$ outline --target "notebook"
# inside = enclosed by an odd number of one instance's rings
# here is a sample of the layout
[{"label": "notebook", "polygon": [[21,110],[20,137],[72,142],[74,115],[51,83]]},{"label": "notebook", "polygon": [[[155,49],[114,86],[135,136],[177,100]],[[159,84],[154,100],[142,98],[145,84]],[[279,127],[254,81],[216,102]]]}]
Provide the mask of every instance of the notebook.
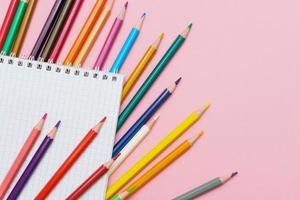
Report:
[{"label": "notebook", "polygon": [[[49,196],[49,199],[64,199],[74,190],[93,172],[103,163],[111,158],[119,110],[123,79],[122,75],[62,66],[23,59],[0,56],[0,149],[1,155],[0,176],[1,182],[34,125],[38,122],[44,113],[49,113],[43,131],[6,195],[10,192],[42,140],[58,120],[62,120],[57,136],[20,196],[22,200],[32,200],[52,176],[58,168],[90,129],[106,115],[107,119],[100,133],[84,153]],[[92,187],[82,198],[87,199],[104,199],[108,176],[105,176]]]}]

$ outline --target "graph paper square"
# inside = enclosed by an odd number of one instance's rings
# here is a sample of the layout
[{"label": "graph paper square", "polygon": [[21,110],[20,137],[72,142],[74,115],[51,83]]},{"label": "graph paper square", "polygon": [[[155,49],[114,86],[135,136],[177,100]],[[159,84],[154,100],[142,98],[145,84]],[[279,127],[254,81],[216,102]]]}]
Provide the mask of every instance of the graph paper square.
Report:
[{"label": "graph paper square", "polygon": [[[40,120],[44,113],[48,113],[48,117],[41,135],[26,160],[9,190],[8,195],[45,136],[58,120],[62,121],[56,138],[21,194],[20,199],[25,200],[32,200],[52,176],[58,168],[90,129],[103,117],[107,115],[107,120],[100,133],[84,153],[49,196],[49,199],[64,199],[104,162],[108,161],[111,157],[114,141],[123,83],[123,76],[119,75],[75,68],[69,68],[57,65],[15,58],[0,56],[0,151],[1,155],[0,176],[1,182],[4,177],[34,125]],[[104,199],[108,177],[104,177],[99,181],[84,195],[82,199]]]}]

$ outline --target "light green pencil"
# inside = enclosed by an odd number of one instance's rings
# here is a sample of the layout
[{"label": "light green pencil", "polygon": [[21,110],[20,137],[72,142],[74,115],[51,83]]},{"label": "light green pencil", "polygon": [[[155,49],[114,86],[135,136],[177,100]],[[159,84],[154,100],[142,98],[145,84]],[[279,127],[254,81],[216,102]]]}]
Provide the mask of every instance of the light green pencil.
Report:
[{"label": "light green pencil", "polygon": [[11,49],[13,45],[15,39],[20,28],[25,13],[28,5],[28,1],[30,0],[20,0],[20,1],[12,22],[10,26],[9,31],[5,40],[5,42],[2,49],[2,53],[6,55],[8,55],[11,53]]},{"label": "light green pencil", "polygon": [[218,187],[222,185],[232,178],[239,173],[237,172],[235,172],[228,176],[220,177],[219,177],[212,180],[204,184],[189,191],[173,199],[174,200],[191,200],[206,193],[207,192]]}]

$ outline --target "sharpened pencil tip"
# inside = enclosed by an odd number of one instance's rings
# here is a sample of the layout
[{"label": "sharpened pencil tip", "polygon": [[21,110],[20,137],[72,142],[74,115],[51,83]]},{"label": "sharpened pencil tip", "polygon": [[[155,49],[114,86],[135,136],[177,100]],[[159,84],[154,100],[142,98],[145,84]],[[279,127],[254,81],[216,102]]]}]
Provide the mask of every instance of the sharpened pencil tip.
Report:
[{"label": "sharpened pencil tip", "polygon": [[115,160],[121,155],[121,152],[119,152],[119,153],[115,155],[112,159]]},{"label": "sharpened pencil tip", "polygon": [[193,25],[191,22],[188,26],[189,29],[191,29]]},{"label": "sharpened pencil tip", "polygon": [[42,118],[42,120],[45,120],[46,119],[48,114],[46,113],[45,113]]},{"label": "sharpened pencil tip", "polygon": [[127,9],[128,5],[128,1],[127,1],[124,6],[125,6],[125,9]]},{"label": "sharpened pencil tip", "polygon": [[58,129],[61,123],[60,119],[56,124],[55,127],[56,128]]},{"label": "sharpened pencil tip", "polygon": [[234,172],[231,174],[231,178],[237,175],[238,173],[239,172]]},{"label": "sharpened pencil tip", "polygon": [[211,106],[211,103],[209,102],[207,103],[203,106],[203,109],[206,110]]},{"label": "sharpened pencil tip", "polygon": [[178,78],[175,82],[175,83],[177,86],[180,82],[182,78],[181,76],[180,78]]},{"label": "sharpened pencil tip", "polygon": [[159,35],[160,39],[162,39],[164,38],[164,33],[163,32]]},{"label": "sharpened pencil tip", "polygon": [[143,13],[141,17],[141,18],[145,18],[146,14],[147,13]]}]

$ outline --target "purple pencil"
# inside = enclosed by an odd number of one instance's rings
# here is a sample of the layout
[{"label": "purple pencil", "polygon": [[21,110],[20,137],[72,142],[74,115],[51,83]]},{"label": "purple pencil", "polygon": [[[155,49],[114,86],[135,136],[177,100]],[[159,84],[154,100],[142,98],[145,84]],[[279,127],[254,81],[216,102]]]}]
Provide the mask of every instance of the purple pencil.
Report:
[{"label": "purple pencil", "polygon": [[58,17],[66,1],[64,0],[56,0],[48,17],[41,31],[32,51],[30,55],[30,59],[37,59],[45,44],[48,38],[51,33],[53,27],[54,27],[56,20]]},{"label": "purple pencil", "polygon": [[8,197],[7,200],[13,200],[17,199],[20,194],[24,188],[26,184],[37,167],[43,157],[46,153],[52,142],[56,134],[58,128],[60,124],[60,121],[58,121],[54,128],[50,131],[48,135],[46,136],[36,152],[31,160],[25,169],[23,173],[19,179],[11,192]]},{"label": "purple pencil", "polygon": [[107,58],[114,43],[122,26],[125,16],[128,4],[128,2],[127,1],[122,9],[122,10],[118,16],[115,20],[112,26],[104,44],[97,59],[95,64],[94,65],[94,69],[96,69],[101,70],[103,67]]}]

